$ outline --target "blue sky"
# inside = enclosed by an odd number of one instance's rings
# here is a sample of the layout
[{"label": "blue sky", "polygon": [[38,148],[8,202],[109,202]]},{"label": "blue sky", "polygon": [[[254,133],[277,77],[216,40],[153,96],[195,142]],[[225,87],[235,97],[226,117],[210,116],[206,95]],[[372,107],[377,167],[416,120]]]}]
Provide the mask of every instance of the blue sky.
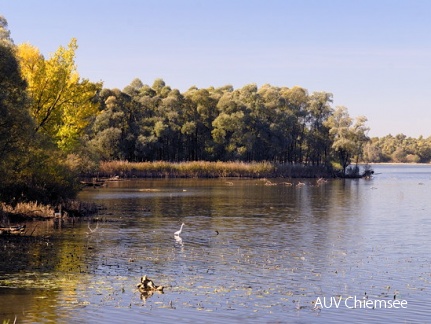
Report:
[{"label": "blue sky", "polygon": [[103,0],[48,1],[44,0],[3,0],[0,4],[0,14],[7,19],[13,40],[17,44],[28,42],[37,47],[47,57],[61,45],[67,45],[72,37],[77,38],[79,48],[76,54],[76,60],[81,77],[104,82],[105,87],[122,89],[135,78],[141,79],[143,83],[151,85],[156,78],[162,78],[166,84],[183,92],[193,85],[202,88],[232,84],[235,89],[254,82],[260,87],[267,83],[275,86],[302,86],[310,92],[323,91],[333,93],[335,106],[346,106],[352,118],[363,114],[368,118],[369,136],[395,135],[399,133],[414,137],[431,135],[431,18],[431,0],[213,0]]}]

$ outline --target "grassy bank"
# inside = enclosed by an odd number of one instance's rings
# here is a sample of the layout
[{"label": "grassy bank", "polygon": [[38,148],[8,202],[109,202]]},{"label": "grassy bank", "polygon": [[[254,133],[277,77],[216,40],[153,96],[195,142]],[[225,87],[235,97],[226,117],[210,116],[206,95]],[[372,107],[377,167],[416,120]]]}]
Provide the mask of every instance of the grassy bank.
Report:
[{"label": "grassy bank", "polygon": [[277,177],[288,178],[302,178],[329,177],[333,177],[333,172],[326,167],[320,166],[311,166],[284,164],[265,162],[252,162],[248,163],[240,162],[217,162],[199,161],[175,163],[165,162],[142,162],[113,161],[101,163],[98,174],[93,176],[103,177],[140,178],[209,178],[232,177],[244,177],[259,178],[268,177],[273,178]]},{"label": "grassy bank", "polygon": [[82,202],[75,200],[69,200],[62,204],[60,210],[59,206],[44,205],[37,202],[27,202],[19,203],[13,206],[2,203],[0,203],[0,214],[1,222],[4,223],[4,220],[9,220],[14,222],[29,219],[43,219],[52,218],[77,217],[90,215],[96,213],[99,208],[94,204]]}]

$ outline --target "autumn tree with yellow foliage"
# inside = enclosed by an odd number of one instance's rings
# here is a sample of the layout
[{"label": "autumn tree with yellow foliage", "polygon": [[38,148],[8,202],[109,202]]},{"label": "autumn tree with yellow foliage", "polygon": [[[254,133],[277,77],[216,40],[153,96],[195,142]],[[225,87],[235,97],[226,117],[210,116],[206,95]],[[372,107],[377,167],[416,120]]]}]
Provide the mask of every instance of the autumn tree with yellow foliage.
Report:
[{"label": "autumn tree with yellow foliage", "polygon": [[26,80],[28,85],[27,90],[31,100],[30,107],[30,112],[35,122],[35,131],[49,136],[63,152],[72,152],[79,142],[80,137],[91,118],[98,113],[98,104],[95,98],[102,85],[101,83],[93,83],[86,79],[81,79],[77,71],[75,60],[75,52],[77,48],[77,41],[73,38],[66,48],[62,46],[50,57],[46,60],[37,48],[27,43],[22,44],[17,47],[17,56],[20,63],[22,76]]},{"label": "autumn tree with yellow foliage", "polygon": [[0,15],[0,198],[0,202],[12,205],[27,201],[36,201],[47,204],[55,204],[74,197],[80,188],[79,175],[85,156],[76,154],[85,128],[98,112],[98,93],[101,88],[101,83],[93,83],[79,77],[75,63],[76,40],[72,39],[67,47],[61,47],[46,60],[37,48],[29,44],[15,45],[10,35],[6,19]]}]

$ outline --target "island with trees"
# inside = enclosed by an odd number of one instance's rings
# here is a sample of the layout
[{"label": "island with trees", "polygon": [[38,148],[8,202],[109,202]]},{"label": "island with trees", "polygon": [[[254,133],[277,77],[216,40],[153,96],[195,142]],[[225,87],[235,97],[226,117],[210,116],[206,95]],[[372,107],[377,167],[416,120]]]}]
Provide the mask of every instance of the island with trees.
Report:
[{"label": "island with trees", "polygon": [[66,47],[61,46],[50,57],[44,57],[35,46],[27,43],[16,45],[11,38],[6,19],[0,16],[0,149],[2,158],[0,164],[0,197],[2,212],[21,203],[35,202],[53,206],[73,200],[82,187],[82,178],[99,176],[112,177],[187,176],[200,177],[230,176],[275,177],[338,177],[361,176],[351,164],[383,162],[412,162],[429,163],[431,159],[431,138],[411,138],[401,134],[372,139],[368,135],[367,117],[362,116],[351,118],[345,106],[332,107],[333,94],[326,92],[309,92],[299,85],[294,87],[249,84],[237,89],[230,85],[202,89],[193,85],[183,93],[157,78],[150,86],[137,79],[133,80],[123,90],[103,88],[102,82],[94,82],[80,77],[75,63],[76,39],[72,39]]}]

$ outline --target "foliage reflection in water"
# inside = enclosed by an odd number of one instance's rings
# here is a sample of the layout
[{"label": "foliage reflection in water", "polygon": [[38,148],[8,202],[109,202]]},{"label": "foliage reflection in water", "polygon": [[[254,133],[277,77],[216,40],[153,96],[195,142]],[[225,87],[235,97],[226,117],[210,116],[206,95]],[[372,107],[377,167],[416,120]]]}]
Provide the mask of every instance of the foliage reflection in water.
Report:
[{"label": "foliage reflection in water", "polygon": [[[142,316],[157,316],[158,322],[169,322],[173,320],[217,322],[282,322],[321,321],[340,322],[399,321],[425,321],[431,298],[428,289],[431,276],[427,248],[431,240],[428,235],[431,228],[429,190],[431,183],[431,168],[409,169],[379,166],[374,169],[380,174],[371,180],[332,180],[318,185],[315,179],[300,180],[306,185],[297,186],[298,180],[289,185],[283,180],[271,180],[272,185],[257,179],[202,180],[198,179],[168,180],[140,180],[112,182],[105,188],[85,191],[80,195],[82,199],[96,202],[105,206],[96,219],[63,223],[55,229],[47,228],[37,237],[26,238],[29,242],[25,244],[3,238],[2,263],[0,282],[0,308],[2,316],[12,322],[15,316],[22,322],[118,322],[125,318],[130,322],[142,322]],[[337,307],[316,307],[317,298],[347,298],[354,296],[359,299],[406,300],[409,306],[404,309],[348,309],[344,303]],[[135,286],[144,273],[166,288],[164,292],[141,296]],[[184,221],[185,225],[178,241],[174,235]]]}]

